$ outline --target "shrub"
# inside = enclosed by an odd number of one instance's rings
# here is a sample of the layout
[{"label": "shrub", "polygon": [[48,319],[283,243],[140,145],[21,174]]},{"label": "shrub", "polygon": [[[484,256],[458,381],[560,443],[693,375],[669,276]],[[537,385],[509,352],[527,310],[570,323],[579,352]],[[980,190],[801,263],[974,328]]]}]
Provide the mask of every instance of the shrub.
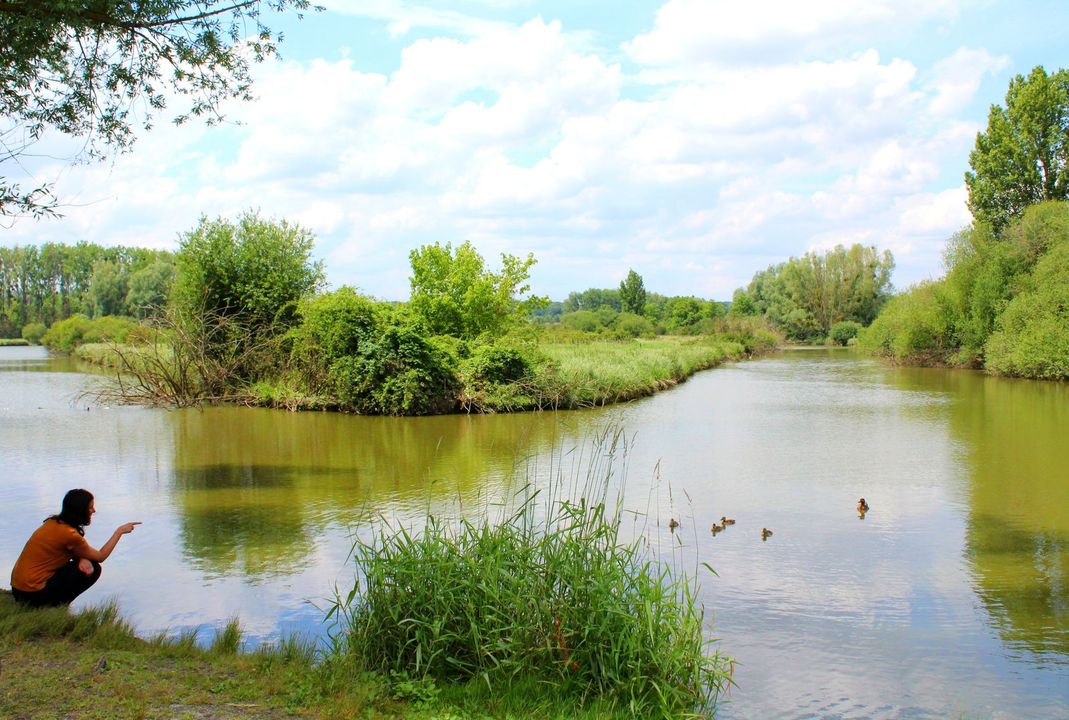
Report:
[{"label": "shrub", "polygon": [[897,361],[921,364],[940,364],[946,362],[957,347],[952,335],[950,317],[945,296],[946,290],[942,283],[923,282],[893,297],[873,323],[859,335],[859,346],[868,351],[889,357]]},{"label": "shrub", "polygon": [[643,316],[628,312],[622,312],[616,318],[613,325],[614,329],[628,337],[652,337],[655,333],[655,329],[652,322]]},{"label": "shrub", "polygon": [[505,384],[519,380],[530,373],[532,366],[531,362],[523,351],[514,347],[488,345],[477,348],[469,359],[465,361],[463,368],[470,381],[480,384],[485,383]]},{"label": "shrub", "polygon": [[179,312],[196,323],[213,323],[218,320],[239,319],[243,333],[224,341],[225,345],[248,345],[294,323],[297,301],[315,291],[323,282],[322,264],[311,260],[314,237],[310,231],[284,221],[265,220],[248,211],[235,222],[220,218],[212,221],[202,217],[197,227],[181,237],[175,259],[177,273],[172,290],[172,299]]},{"label": "shrub", "polygon": [[1025,289],[1012,300],[999,318],[996,331],[990,336],[985,347],[985,361],[987,369],[1000,374],[1043,379],[1062,380],[1069,379],[1069,242],[1063,242],[1044,256],[1038,263]]},{"label": "shrub", "polygon": [[843,346],[848,345],[850,341],[857,337],[863,326],[859,323],[852,321],[842,321],[834,324],[830,329],[829,338],[835,344]]},{"label": "shrub", "polygon": [[26,324],[22,329],[21,337],[32,344],[39,344],[46,331],[46,327],[43,323],[37,322]]},{"label": "shrub", "polygon": [[439,414],[452,410],[456,405],[459,386],[455,373],[456,361],[441,347],[424,338],[412,327],[395,325],[386,328],[381,334],[363,343],[358,354],[343,357],[332,363],[329,373],[335,395],[342,407],[366,414],[405,415]]},{"label": "shrub", "polygon": [[602,323],[594,312],[587,310],[579,310],[574,312],[563,314],[561,320],[562,324],[574,330],[585,332],[596,332],[602,327]]},{"label": "shrub", "polygon": [[72,351],[76,345],[80,343],[91,322],[85,315],[77,314],[55,323],[48,329],[41,339],[42,344],[52,349],[68,352]]},{"label": "shrub", "polygon": [[342,358],[360,353],[364,344],[381,332],[384,311],[380,303],[359,294],[352,288],[344,287],[339,290],[302,301],[298,308],[300,323],[290,334],[290,357],[305,382],[313,392],[318,392],[328,381],[327,377],[333,364]]}]

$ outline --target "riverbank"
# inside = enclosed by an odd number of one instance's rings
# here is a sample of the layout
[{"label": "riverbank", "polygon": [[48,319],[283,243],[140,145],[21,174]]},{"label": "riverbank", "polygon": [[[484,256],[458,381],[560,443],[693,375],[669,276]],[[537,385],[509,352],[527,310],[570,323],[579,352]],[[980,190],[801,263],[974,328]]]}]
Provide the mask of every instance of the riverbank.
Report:
[{"label": "riverbank", "polygon": [[22,719],[77,717],[86,720],[124,718],[179,718],[193,720],[287,720],[291,718],[351,718],[413,720],[456,720],[502,718],[578,718],[586,720],[609,720],[630,716],[625,712],[609,708],[565,706],[533,687],[501,697],[490,697],[479,685],[441,688],[429,682],[359,672],[341,663],[327,661],[309,644],[293,639],[251,651],[243,650],[237,623],[231,623],[206,648],[195,644],[193,636],[138,638],[113,604],[72,612],[65,608],[30,610],[17,605],[5,589],[0,594],[0,717]]},{"label": "riverbank", "polygon": [[[515,377],[487,371],[476,363],[452,363],[462,368],[450,381],[453,395],[432,412],[359,412],[365,414],[489,413],[579,409],[609,405],[639,399],[676,386],[698,372],[728,362],[761,356],[775,351],[777,338],[748,325],[712,335],[609,339],[590,333],[548,333],[521,356],[522,369]],[[73,347],[73,355],[81,361],[138,379],[103,399],[109,402],[130,402],[146,404],[196,404],[196,399],[170,392],[179,384],[167,377],[155,377],[173,363],[173,355],[166,346],[87,343]],[[295,410],[354,410],[328,389],[310,393],[296,370],[234,388],[223,397],[202,398],[199,402],[219,402]]]}]

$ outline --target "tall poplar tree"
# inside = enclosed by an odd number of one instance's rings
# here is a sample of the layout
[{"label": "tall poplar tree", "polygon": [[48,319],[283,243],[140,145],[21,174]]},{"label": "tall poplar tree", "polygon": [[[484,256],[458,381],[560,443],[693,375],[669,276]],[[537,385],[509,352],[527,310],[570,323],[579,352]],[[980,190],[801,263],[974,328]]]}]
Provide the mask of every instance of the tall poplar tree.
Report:
[{"label": "tall poplar tree", "polygon": [[1039,65],[1026,77],[1018,75],[1010,83],[1004,107],[992,105],[987,130],[977,134],[975,147],[968,158],[972,170],[964,174],[969,196],[968,205],[975,219],[987,223],[999,235],[1012,219],[1020,216],[1029,205],[1048,200],[1063,200],[1069,198],[1069,71],[1062,70],[1049,74]]}]

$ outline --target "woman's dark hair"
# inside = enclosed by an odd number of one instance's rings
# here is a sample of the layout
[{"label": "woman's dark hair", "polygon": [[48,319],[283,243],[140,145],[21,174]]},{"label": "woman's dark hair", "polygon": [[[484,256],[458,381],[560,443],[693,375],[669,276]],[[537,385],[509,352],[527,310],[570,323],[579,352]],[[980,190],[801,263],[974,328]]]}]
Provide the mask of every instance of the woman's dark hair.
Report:
[{"label": "woman's dark hair", "polygon": [[74,527],[84,537],[84,526],[90,522],[90,513],[89,509],[94,497],[87,489],[72,489],[64,496],[60,513],[46,519],[54,519]]}]

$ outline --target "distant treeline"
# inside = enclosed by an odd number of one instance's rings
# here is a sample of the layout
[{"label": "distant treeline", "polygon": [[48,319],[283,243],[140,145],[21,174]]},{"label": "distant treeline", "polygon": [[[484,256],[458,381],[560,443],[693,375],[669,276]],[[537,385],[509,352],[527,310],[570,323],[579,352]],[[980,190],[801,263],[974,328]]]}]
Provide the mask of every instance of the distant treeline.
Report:
[{"label": "distant treeline", "polygon": [[173,256],[170,252],[120,246],[108,247],[83,242],[75,245],[47,243],[40,246],[0,247],[0,337],[20,337],[28,325],[50,326],[56,322],[78,314],[94,317],[110,315],[148,316],[166,302],[174,276]]},{"label": "distant treeline", "polygon": [[552,302],[534,312],[531,319],[540,323],[560,323],[575,330],[617,338],[650,336],[662,334],[697,334],[710,331],[709,320],[725,316],[730,303],[704,299],[693,296],[669,296],[646,291],[642,277],[631,269],[619,288],[594,288],[570,293],[563,302]]}]

